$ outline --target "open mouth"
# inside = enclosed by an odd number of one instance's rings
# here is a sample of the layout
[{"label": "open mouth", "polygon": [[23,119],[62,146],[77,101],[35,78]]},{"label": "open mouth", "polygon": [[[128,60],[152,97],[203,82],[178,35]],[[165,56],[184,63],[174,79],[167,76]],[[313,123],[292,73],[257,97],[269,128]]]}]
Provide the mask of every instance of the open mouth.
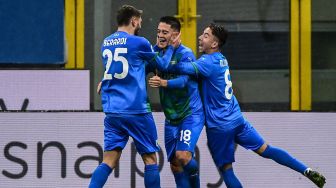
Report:
[{"label": "open mouth", "polygon": [[164,38],[159,38],[159,42],[162,43],[166,42],[168,41]]}]

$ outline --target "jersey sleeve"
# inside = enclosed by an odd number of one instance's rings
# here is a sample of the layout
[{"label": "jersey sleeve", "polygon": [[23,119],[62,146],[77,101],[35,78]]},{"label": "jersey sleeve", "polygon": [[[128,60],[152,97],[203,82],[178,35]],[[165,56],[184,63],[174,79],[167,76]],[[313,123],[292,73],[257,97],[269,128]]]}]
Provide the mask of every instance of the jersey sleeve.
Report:
[{"label": "jersey sleeve", "polygon": [[153,59],[156,55],[156,51],[155,53],[151,45],[147,39],[143,38],[141,39],[143,40],[140,40],[139,50],[137,54],[140,58],[148,62]]},{"label": "jersey sleeve", "polygon": [[189,79],[189,76],[185,75],[183,75],[176,78],[172,79],[171,79],[167,81],[167,88],[184,88]]},{"label": "jersey sleeve", "polygon": [[146,75],[150,73],[155,73],[155,69],[156,69],[153,65],[148,63],[147,61],[145,64],[145,71]]},{"label": "jersey sleeve", "polygon": [[153,49],[155,52],[159,52],[160,50],[160,49],[156,44],[155,46],[154,44]]},{"label": "jersey sleeve", "polygon": [[161,71],[163,71],[167,70],[171,59],[174,51],[174,49],[172,46],[168,46],[167,49],[167,50],[161,58],[158,54],[158,52],[150,51],[152,52],[146,51],[139,51],[139,53],[140,57],[156,67]]},{"label": "jersey sleeve", "polygon": [[[174,79],[171,79],[167,81],[167,87],[170,88],[184,88],[186,85],[189,79],[189,76],[187,75],[180,75],[180,76]],[[191,62],[195,61],[195,57],[192,51],[185,51],[182,56],[179,62]]]},{"label": "jersey sleeve", "polygon": [[145,38],[141,37],[142,41],[141,39],[140,49],[141,51],[146,52],[154,52],[153,48],[149,41]]},{"label": "jersey sleeve", "polygon": [[196,59],[192,51],[188,51],[184,52],[180,60],[180,62],[191,62],[196,61]]},{"label": "jersey sleeve", "polygon": [[206,60],[207,59],[202,57],[197,60],[192,62],[181,62],[177,64],[173,65],[172,64],[169,68],[168,67],[169,71],[179,74],[185,74],[190,75],[207,77],[211,75],[212,70],[212,66],[211,65],[207,65]]}]

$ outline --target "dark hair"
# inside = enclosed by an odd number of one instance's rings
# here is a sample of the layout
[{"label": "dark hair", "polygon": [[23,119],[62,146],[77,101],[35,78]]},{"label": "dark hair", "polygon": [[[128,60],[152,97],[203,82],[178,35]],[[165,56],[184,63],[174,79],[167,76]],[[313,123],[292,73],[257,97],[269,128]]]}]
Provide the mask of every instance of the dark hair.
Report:
[{"label": "dark hair", "polygon": [[222,48],[223,46],[226,42],[228,36],[228,32],[224,27],[223,25],[219,25],[214,23],[212,23],[208,26],[211,30],[213,35],[216,36],[219,41],[219,45],[218,43],[219,48]]},{"label": "dark hair", "polygon": [[180,22],[177,18],[170,16],[163,16],[165,17],[161,17],[159,22],[162,22],[167,24],[171,26],[171,28],[179,32],[180,32],[181,26]]},{"label": "dark hair", "polygon": [[134,7],[130,5],[122,5],[124,6],[120,7],[117,13],[117,22],[118,26],[122,26],[127,25],[129,24],[131,19],[133,16],[137,17],[141,17],[143,11],[141,10],[139,10]]}]

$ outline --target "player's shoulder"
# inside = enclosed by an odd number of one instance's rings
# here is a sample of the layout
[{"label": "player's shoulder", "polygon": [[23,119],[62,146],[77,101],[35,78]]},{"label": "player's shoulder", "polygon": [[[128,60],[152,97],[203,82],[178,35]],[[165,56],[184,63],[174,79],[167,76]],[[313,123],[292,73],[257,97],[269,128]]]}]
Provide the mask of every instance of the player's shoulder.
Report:
[{"label": "player's shoulder", "polygon": [[152,46],[151,44],[146,38],[139,36],[132,36],[131,40],[130,45],[132,45],[132,47],[141,51],[154,51],[152,50]]},{"label": "player's shoulder", "polygon": [[226,66],[228,65],[228,62],[226,58],[222,53],[218,52],[216,53],[214,53],[212,57],[214,61],[216,61],[220,62],[221,66],[222,64]]},{"label": "player's shoulder", "polygon": [[103,43],[105,47],[106,45],[106,43],[109,43],[107,42],[114,38],[114,34],[112,34],[104,38]]},{"label": "player's shoulder", "polygon": [[200,64],[214,65],[219,63],[223,61],[225,59],[221,58],[225,56],[220,57],[222,56],[218,56],[212,53],[213,54],[204,54],[199,57],[199,59],[197,59],[197,62]]},{"label": "player's shoulder", "polygon": [[207,61],[211,59],[211,55],[209,54],[203,54],[199,57],[198,61],[206,62]]},{"label": "player's shoulder", "polygon": [[181,51],[179,52],[184,54],[185,53],[193,53],[191,49],[188,47],[182,44],[178,47],[178,50]]},{"label": "player's shoulder", "polygon": [[110,39],[123,37],[127,37],[128,34],[124,32],[118,31],[115,32],[106,37],[104,40],[109,40]]},{"label": "player's shoulder", "polygon": [[132,36],[132,40],[136,41],[138,44],[150,44],[150,42],[144,37],[133,35]]},{"label": "player's shoulder", "polygon": [[193,52],[189,47],[185,46],[182,44],[181,44],[178,49],[177,49],[180,54],[183,54],[181,55],[185,58],[191,59],[189,60],[193,61],[195,60],[195,56]]},{"label": "player's shoulder", "polygon": [[214,63],[212,64],[217,64],[221,66],[222,67],[226,67],[228,66],[228,62],[226,58],[223,54],[219,52],[214,52],[216,53],[208,54],[210,59],[208,60]]},{"label": "player's shoulder", "polygon": [[224,59],[226,60],[226,58],[223,54],[219,52],[215,52],[215,53],[208,54],[204,54],[200,57],[204,60],[213,61],[225,60]]}]

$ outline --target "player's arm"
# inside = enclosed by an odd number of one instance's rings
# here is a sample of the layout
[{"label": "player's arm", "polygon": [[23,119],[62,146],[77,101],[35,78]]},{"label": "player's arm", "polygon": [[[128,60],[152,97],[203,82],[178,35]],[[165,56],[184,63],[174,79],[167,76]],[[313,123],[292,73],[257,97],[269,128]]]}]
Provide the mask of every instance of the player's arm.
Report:
[{"label": "player's arm", "polygon": [[189,79],[189,76],[185,75],[181,75],[183,76],[180,76],[174,79],[167,80],[167,88],[184,88],[186,85]]},{"label": "player's arm", "polygon": [[155,67],[151,64],[150,65],[147,61],[145,64],[145,73],[146,75],[150,73],[156,73],[157,72]]},{"label": "player's arm", "polygon": [[174,49],[172,46],[168,46],[167,49],[167,50],[161,58],[158,53],[159,52],[147,51],[140,51],[139,53],[140,57],[156,67],[161,71],[163,71],[167,70],[171,59],[174,51]]},{"label": "player's arm", "polygon": [[[98,84],[96,90],[97,94],[101,95],[99,94],[101,94],[102,83],[104,79],[104,75],[102,79]],[[104,46],[102,43],[101,47],[100,51],[101,49],[101,54],[103,54],[103,52],[105,49],[104,50]],[[102,61],[105,62],[107,61],[103,59],[107,58],[103,56],[105,55],[102,55]],[[106,69],[106,65],[104,65],[105,71]]]},{"label": "player's arm", "polygon": [[193,62],[180,62],[174,65],[169,66],[169,71],[178,74],[184,74],[196,76],[196,77],[201,76],[206,77],[210,76],[212,71],[212,67],[211,65],[206,63],[205,61],[206,59],[202,57],[197,60]]},{"label": "player's arm", "polygon": [[97,86],[96,92],[98,92],[96,93],[100,95],[101,91],[101,89],[102,81],[100,81]]},{"label": "player's arm", "polygon": [[162,71],[167,70],[168,67],[174,51],[174,47],[172,46],[168,46],[167,48],[168,54],[167,52],[161,57],[160,58],[159,53],[154,51],[151,45],[147,39],[143,38],[140,45],[140,49],[138,53],[139,57],[144,60],[151,64],[155,67]]},{"label": "player's arm", "polygon": [[154,45],[153,48],[154,53],[155,52],[159,52],[161,49],[157,46],[159,45]]},{"label": "player's arm", "polygon": [[[189,76],[185,75],[180,75],[179,77],[172,79],[167,80],[163,79],[158,76],[156,76],[152,77],[149,81],[150,86],[154,87],[158,87],[177,88],[184,88],[186,85],[189,79]],[[195,59],[194,54],[191,52],[193,51],[185,51],[182,56],[180,60],[181,61],[194,61]],[[160,51],[156,44],[153,48],[154,50],[155,51]]]},{"label": "player's arm", "polygon": [[154,76],[148,80],[150,81],[148,82],[151,87],[158,87],[175,88],[184,88],[187,82],[188,82],[189,76],[184,75],[173,79],[168,80],[162,79],[158,76]]},{"label": "player's arm", "polygon": [[[184,54],[180,62],[174,65],[169,65],[167,70],[174,73],[179,74],[185,74],[194,76],[198,77],[200,75],[206,77],[210,76],[212,71],[212,66],[205,63],[206,62],[206,58],[202,56],[202,57],[197,60],[195,60],[195,58],[192,52],[191,51]],[[181,33],[176,37],[176,38],[171,41],[171,45],[176,48],[179,44],[180,46],[181,41],[180,37]]]}]

